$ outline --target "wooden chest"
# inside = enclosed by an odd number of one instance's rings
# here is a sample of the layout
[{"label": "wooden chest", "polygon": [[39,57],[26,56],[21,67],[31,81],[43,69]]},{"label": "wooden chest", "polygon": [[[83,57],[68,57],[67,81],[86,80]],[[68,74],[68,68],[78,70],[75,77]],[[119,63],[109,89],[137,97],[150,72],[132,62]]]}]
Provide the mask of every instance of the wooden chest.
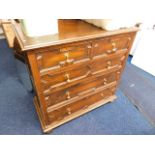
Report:
[{"label": "wooden chest", "polygon": [[79,20],[59,20],[59,34],[57,35],[33,38],[27,38],[22,32],[19,25],[13,21],[12,25],[15,36],[14,41],[15,55],[22,59],[27,65],[36,95],[34,99],[34,103],[44,132],[49,132],[54,128],[85,113],[90,111],[106,103],[111,102],[116,98],[115,93],[130,50],[136,33],[138,29],[136,27],[114,31],[105,31],[101,29]]}]

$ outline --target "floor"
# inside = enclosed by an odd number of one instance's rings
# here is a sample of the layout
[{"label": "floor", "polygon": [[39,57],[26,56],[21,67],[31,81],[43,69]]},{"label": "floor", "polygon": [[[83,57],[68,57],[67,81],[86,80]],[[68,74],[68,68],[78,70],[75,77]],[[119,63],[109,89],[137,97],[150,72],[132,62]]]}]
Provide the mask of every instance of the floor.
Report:
[{"label": "floor", "polygon": [[[141,98],[133,100],[131,94],[127,92],[127,87],[133,88],[133,81],[126,86],[125,86],[123,81],[128,78],[126,74],[128,67],[125,71],[123,75],[120,87],[117,91],[118,98],[112,103],[107,104],[84,115],[65,124],[58,127],[51,132],[52,135],[133,135],[148,135],[155,134],[155,127],[150,118],[147,113],[142,113],[149,109],[146,105],[142,107],[147,110],[141,110],[135,103],[141,103]],[[33,104],[33,94],[26,91],[25,87],[21,83],[18,77],[16,69],[15,60],[12,50],[8,48],[6,41],[3,38],[0,42],[0,134],[5,135],[17,135],[21,134],[26,135],[30,135],[34,134],[38,135],[43,134],[41,130],[40,124]],[[137,70],[139,71],[139,76],[149,79],[154,81],[154,77],[152,77],[146,73],[141,72],[140,70],[128,63],[129,66],[131,66]],[[150,97],[154,96],[150,93]],[[152,87],[155,86],[155,82]]]}]

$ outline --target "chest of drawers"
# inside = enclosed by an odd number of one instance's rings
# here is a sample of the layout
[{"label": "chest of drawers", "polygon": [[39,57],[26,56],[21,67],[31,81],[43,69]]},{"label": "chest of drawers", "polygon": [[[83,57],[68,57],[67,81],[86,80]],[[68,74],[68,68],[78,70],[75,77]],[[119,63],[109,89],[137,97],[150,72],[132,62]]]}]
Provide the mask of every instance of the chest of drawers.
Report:
[{"label": "chest of drawers", "polygon": [[18,24],[17,23],[13,23],[15,37],[14,40],[14,45],[15,53],[24,59],[24,61],[27,65],[33,85],[35,92],[34,103],[44,132],[49,132],[54,128],[94,109],[102,105],[113,101],[116,97],[115,93],[130,50],[137,31],[137,27],[113,31],[105,31],[101,29],[79,20],[59,20],[59,35],[34,38],[27,38],[22,32]]}]

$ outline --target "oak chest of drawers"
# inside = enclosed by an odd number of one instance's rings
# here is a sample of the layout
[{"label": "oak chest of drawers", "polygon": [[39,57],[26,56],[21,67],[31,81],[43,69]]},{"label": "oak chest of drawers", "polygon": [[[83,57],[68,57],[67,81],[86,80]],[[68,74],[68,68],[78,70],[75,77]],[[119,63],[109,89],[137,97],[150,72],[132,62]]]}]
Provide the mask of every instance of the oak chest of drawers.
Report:
[{"label": "oak chest of drawers", "polygon": [[79,20],[59,20],[59,34],[51,36],[32,38],[27,38],[22,32],[19,25],[15,22],[11,22],[15,36],[13,45],[15,50],[15,55],[20,59],[26,63],[28,68],[35,92],[34,103],[44,132],[49,132],[54,128],[62,124],[96,108],[106,103],[111,102],[116,98],[115,93],[130,50],[137,31],[137,27],[112,31],[105,31],[101,29]]}]

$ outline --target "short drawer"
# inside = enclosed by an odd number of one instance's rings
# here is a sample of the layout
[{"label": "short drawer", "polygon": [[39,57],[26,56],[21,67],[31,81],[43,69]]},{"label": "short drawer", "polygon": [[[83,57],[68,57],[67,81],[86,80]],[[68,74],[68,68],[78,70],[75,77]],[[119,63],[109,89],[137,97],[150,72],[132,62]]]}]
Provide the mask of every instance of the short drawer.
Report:
[{"label": "short drawer", "polygon": [[88,61],[90,58],[90,54],[91,44],[86,42],[81,43],[69,44],[63,47],[59,46],[56,48],[47,48],[44,50],[42,50],[36,54],[36,57],[38,64],[40,72],[43,72],[49,70],[63,68],[63,67],[78,63],[82,61]]},{"label": "short drawer", "polygon": [[54,88],[60,86],[80,80],[86,78],[91,73],[90,69],[89,64],[86,64],[81,67],[79,67],[66,70],[68,71],[63,71],[55,74],[53,73],[48,73],[42,76],[41,75],[41,79],[42,85],[44,90],[48,88],[49,87]]},{"label": "short drawer", "polygon": [[98,39],[94,41],[93,50],[93,55],[94,57],[100,55],[104,54],[105,55],[110,55],[115,53],[121,50],[128,50],[133,39],[131,38],[133,38],[131,34],[127,34],[125,35],[120,35],[104,38]]},{"label": "short drawer", "polygon": [[110,97],[114,94],[116,90],[116,86],[112,86],[114,87],[110,87],[99,92],[95,94],[91,95],[76,102],[69,104],[58,109],[53,111],[48,110],[50,121],[53,123],[56,121],[65,119],[66,117],[71,115],[79,111],[84,110],[88,108],[95,103]]},{"label": "short drawer", "polygon": [[106,71],[110,70],[115,67],[121,68],[126,57],[126,52],[119,52],[115,54],[110,56],[99,56],[93,59],[92,63],[91,64],[91,70],[92,74],[98,74],[103,72]]},{"label": "short drawer", "polygon": [[64,104],[68,102],[73,102],[75,100],[91,93],[95,93],[96,91],[105,87],[109,84],[114,82],[115,84],[116,82],[118,77],[117,72],[115,72],[102,76],[97,77],[95,80],[88,80],[83,83],[77,83],[77,84],[70,87],[54,93],[45,95],[45,99],[47,104],[47,106],[58,105]]}]

